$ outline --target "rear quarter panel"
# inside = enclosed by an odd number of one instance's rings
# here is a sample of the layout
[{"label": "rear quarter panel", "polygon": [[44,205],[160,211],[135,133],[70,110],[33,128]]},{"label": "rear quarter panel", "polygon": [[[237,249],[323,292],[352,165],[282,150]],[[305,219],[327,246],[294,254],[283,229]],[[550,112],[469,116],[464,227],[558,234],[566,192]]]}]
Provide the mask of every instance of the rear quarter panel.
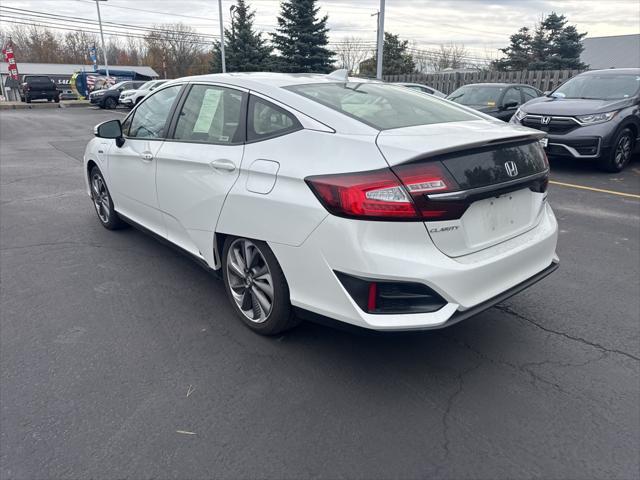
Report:
[{"label": "rear quarter panel", "polygon": [[[375,135],[348,135],[307,130],[300,130],[290,134],[246,145],[239,177],[227,196],[216,228],[217,232],[294,246],[300,246],[328,214],[305,182],[305,178],[312,175],[332,174],[376,169],[386,167],[386,163],[375,145]],[[264,168],[276,164],[278,168]]]}]

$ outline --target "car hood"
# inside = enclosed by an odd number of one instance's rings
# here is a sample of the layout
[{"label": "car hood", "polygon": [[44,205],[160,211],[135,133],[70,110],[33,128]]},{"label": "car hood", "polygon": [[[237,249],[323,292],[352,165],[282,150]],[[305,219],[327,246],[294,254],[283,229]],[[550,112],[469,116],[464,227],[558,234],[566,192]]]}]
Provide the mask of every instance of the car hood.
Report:
[{"label": "car hood", "polygon": [[133,94],[132,93],[138,92],[138,90],[133,89],[127,89],[129,90],[124,90],[120,93],[121,97],[123,95]]},{"label": "car hood", "polygon": [[609,112],[623,108],[633,103],[633,99],[601,100],[577,99],[566,99],[550,97],[539,97],[529,101],[521,107],[521,110],[529,114],[570,116]]}]

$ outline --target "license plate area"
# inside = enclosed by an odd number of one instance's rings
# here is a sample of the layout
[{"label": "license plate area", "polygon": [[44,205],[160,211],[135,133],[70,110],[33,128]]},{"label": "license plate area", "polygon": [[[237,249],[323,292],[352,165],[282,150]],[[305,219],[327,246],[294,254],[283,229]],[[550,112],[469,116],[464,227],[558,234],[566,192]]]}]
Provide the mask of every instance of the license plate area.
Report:
[{"label": "license plate area", "polygon": [[513,237],[526,231],[534,225],[535,196],[540,196],[527,188],[495,197],[483,199],[473,203],[462,217],[461,221],[464,234],[466,247],[471,250],[475,250],[495,244]]}]

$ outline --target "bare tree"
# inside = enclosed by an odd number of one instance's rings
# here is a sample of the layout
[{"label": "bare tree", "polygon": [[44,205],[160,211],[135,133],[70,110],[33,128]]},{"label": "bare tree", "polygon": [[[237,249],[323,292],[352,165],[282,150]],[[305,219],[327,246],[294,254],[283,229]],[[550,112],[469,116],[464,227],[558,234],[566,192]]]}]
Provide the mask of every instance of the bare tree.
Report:
[{"label": "bare tree", "polygon": [[468,52],[464,45],[450,43],[448,44],[441,44],[440,47],[439,52],[435,55],[433,64],[434,70],[439,71],[446,69],[458,69],[466,66],[466,57],[468,57]]},{"label": "bare tree", "polygon": [[208,65],[202,61],[205,53],[205,46],[193,28],[182,23],[173,24],[154,26],[155,30],[144,37],[146,50],[145,63],[153,67],[156,71],[162,72],[163,60],[166,65],[168,78],[175,78],[183,76],[208,72]]},{"label": "bare tree", "polygon": [[356,37],[347,37],[334,47],[333,49],[336,55],[338,68],[343,68],[348,70],[353,73],[357,73],[360,63],[372,55],[373,51],[367,44],[364,39]]}]

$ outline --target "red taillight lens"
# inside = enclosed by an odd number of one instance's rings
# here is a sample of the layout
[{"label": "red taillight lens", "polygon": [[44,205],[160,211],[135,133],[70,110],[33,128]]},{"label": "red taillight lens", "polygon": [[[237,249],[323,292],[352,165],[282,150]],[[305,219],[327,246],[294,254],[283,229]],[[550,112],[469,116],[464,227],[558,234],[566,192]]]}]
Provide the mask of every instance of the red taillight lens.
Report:
[{"label": "red taillight lens", "polygon": [[469,204],[428,200],[427,195],[458,190],[459,186],[442,164],[436,161],[397,166],[392,168],[365,172],[308,177],[306,181],[321,202],[330,213],[340,216],[382,220],[448,220],[458,218],[463,214]]},{"label": "red taillight lens", "polygon": [[333,175],[308,177],[306,181],[318,198],[328,211],[336,215],[357,218],[382,219],[420,219],[410,197],[396,176],[388,169],[382,169],[373,171]]}]

